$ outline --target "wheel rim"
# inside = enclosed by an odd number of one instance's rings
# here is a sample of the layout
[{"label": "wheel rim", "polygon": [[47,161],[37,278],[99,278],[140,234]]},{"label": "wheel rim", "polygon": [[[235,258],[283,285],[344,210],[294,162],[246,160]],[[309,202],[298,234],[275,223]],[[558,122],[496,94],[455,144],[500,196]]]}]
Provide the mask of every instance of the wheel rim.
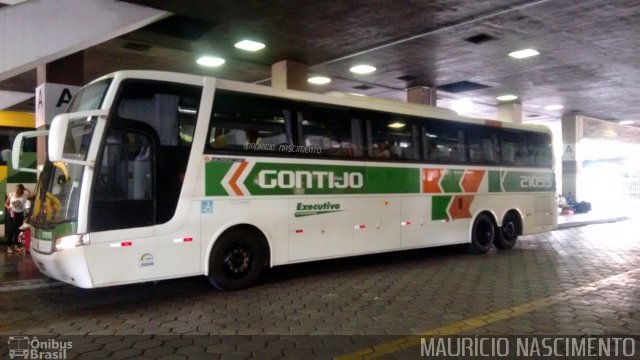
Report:
[{"label": "wheel rim", "polygon": [[502,227],[502,232],[505,238],[509,240],[513,239],[517,236],[517,232],[515,223],[512,221],[507,221]]},{"label": "wheel rim", "polygon": [[229,247],[225,252],[222,261],[222,266],[225,273],[229,276],[235,278],[241,278],[249,272],[253,258],[253,254],[250,248],[240,245],[236,245]]},{"label": "wheel rim", "polygon": [[493,225],[488,221],[482,221],[477,224],[476,231],[476,239],[479,244],[484,247],[490,246],[493,240],[494,236],[494,232]]}]

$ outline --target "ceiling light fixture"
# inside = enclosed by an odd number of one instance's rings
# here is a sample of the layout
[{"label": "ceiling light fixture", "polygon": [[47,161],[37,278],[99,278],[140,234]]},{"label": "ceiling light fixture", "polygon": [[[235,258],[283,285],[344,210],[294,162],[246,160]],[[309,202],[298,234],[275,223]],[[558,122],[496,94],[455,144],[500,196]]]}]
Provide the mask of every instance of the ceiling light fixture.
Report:
[{"label": "ceiling light fixture", "polygon": [[396,122],[389,124],[388,127],[393,128],[402,128],[406,126],[406,124],[399,122]]},{"label": "ceiling light fixture", "polygon": [[243,40],[233,45],[237,48],[248,51],[254,52],[262,49],[265,48],[265,44],[258,42],[250,40]]},{"label": "ceiling light fixture", "polygon": [[357,65],[350,68],[350,71],[357,74],[368,74],[373,72],[377,70],[376,69],[375,67],[370,65],[360,64],[362,65]]},{"label": "ceiling light fixture", "polygon": [[220,66],[225,63],[225,60],[221,58],[217,57],[207,56],[203,56],[199,58],[198,58],[196,62],[200,65],[202,66],[211,67],[216,67]]},{"label": "ceiling light fixture", "polygon": [[307,81],[312,84],[319,85],[324,85],[330,83],[332,80],[330,78],[322,76],[316,76],[312,77],[309,77]]},{"label": "ceiling light fixture", "polygon": [[508,54],[511,57],[518,59],[522,59],[531,57],[536,56],[540,54],[539,52],[533,49],[525,49],[523,50],[515,51]]},{"label": "ceiling light fixture", "polygon": [[502,95],[495,98],[499,101],[510,101],[518,99],[518,96],[510,94],[506,94],[508,95]]},{"label": "ceiling light fixture", "polygon": [[548,105],[544,107],[547,110],[560,110],[564,108],[564,106],[559,104],[555,104],[557,105]]},{"label": "ceiling light fixture", "polygon": [[619,124],[624,125],[631,125],[635,123],[635,121],[633,120],[622,120],[618,122]]}]

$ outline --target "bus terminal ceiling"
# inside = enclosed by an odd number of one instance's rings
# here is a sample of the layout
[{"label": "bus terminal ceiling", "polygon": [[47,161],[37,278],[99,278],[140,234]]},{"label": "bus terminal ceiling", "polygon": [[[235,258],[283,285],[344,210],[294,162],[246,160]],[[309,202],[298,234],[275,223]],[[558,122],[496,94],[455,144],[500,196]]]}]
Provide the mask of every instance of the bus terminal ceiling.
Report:
[{"label": "bus terminal ceiling", "polygon": [[[414,2],[353,0],[344,2],[295,1],[263,2],[259,1],[227,2],[161,0],[128,0],[128,2],[170,11],[174,16],[85,50],[84,77],[87,81],[110,72],[123,69],[147,69],[185,72],[269,85],[272,64],[285,59],[308,64],[310,75],[323,75],[332,78],[332,83],[322,86],[310,85],[308,90],[316,92],[341,91],[405,100],[405,89],[416,86],[438,86],[438,105],[445,106],[458,98],[472,100],[476,107],[469,115],[489,118],[496,118],[497,96],[509,93],[519,96],[523,106],[523,120],[553,120],[567,114],[582,114],[611,121],[636,120],[635,126],[640,126],[640,104],[637,100],[640,85],[640,4],[634,0],[602,1],[535,0],[531,1],[491,0],[479,2],[445,0]],[[36,69],[0,82],[0,90],[34,92],[36,85]],[[194,62],[203,53],[224,57],[227,63],[218,68],[203,68]],[[234,43],[243,39],[259,40],[267,45],[265,49],[252,53],[234,49]],[[518,61],[507,56],[509,52],[527,48],[537,49],[541,55]],[[361,63],[371,64],[377,68],[376,72],[366,75],[352,74],[348,68]],[[15,106],[9,110],[34,111],[34,99]],[[563,104],[563,110],[546,110],[545,105]]]}]

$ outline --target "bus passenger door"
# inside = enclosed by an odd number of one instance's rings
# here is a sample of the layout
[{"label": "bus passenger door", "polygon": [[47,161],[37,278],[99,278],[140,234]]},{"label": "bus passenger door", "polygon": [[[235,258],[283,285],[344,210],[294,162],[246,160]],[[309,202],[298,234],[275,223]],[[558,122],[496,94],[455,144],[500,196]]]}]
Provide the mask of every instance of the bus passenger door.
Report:
[{"label": "bus passenger door", "polygon": [[[198,262],[193,260],[199,257],[198,233],[185,233],[178,230],[186,228],[169,223],[158,225],[160,197],[165,199],[175,197],[171,217],[174,212],[181,186],[177,173],[176,175],[174,194],[158,193],[159,183],[167,184],[169,179],[158,179],[158,157],[158,141],[151,131],[144,131],[144,125],[137,128],[110,128],[107,133],[103,152],[96,170],[90,212],[91,243],[85,250],[94,285],[102,285],[177,276],[196,273],[199,269]],[[199,217],[197,211],[183,206],[181,218],[190,222],[188,229],[199,229]]]}]

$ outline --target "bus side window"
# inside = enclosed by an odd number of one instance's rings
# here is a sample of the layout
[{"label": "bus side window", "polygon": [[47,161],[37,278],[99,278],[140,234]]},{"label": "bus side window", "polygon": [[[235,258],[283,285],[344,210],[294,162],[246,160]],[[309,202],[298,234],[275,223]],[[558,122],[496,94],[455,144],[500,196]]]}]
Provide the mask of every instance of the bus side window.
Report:
[{"label": "bus side window", "polygon": [[91,216],[91,231],[100,231],[153,225],[155,216],[154,195],[154,180],[153,171],[155,156],[155,146],[151,137],[143,132],[111,128],[108,132],[96,177],[95,192],[92,199]]},{"label": "bus side window", "polygon": [[504,129],[502,132],[502,164],[508,166],[528,166],[529,164],[527,144],[524,132],[510,129]]},{"label": "bus side window", "polygon": [[369,140],[369,157],[383,159],[388,158],[393,159],[418,160],[419,138],[418,127],[414,123],[413,118],[382,113],[376,114],[371,112],[370,119],[367,125],[368,127],[367,132]]},{"label": "bus side window", "polygon": [[161,146],[182,146],[191,147],[201,92],[201,87],[153,81],[144,81],[124,80],[122,87],[122,91],[118,98],[117,111],[118,117],[142,122],[151,126],[157,134]]},{"label": "bus side window", "polygon": [[242,152],[255,152],[270,153],[279,152],[288,145],[293,143],[291,126],[292,120],[288,102],[262,96],[238,93],[220,90],[216,92],[214,106],[208,138],[208,145],[205,150],[206,153],[221,151]]},{"label": "bus side window", "polygon": [[498,139],[498,129],[496,128],[473,125],[469,125],[465,128],[465,132],[467,143],[467,153],[469,158],[469,162],[479,164],[491,165],[500,163],[500,149]]},{"label": "bus side window", "polygon": [[[317,105],[309,105],[306,113],[300,121],[301,145],[316,151],[311,151],[309,154],[333,157],[343,157],[348,158],[361,156],[362,152],[362,142],[359,133],[361,131],[360,120],[356,118],[352,118],[350,112],[347,110]],[[354,135],[357,131],[358,135]]]},{"label": "bus side window", "polygon": [[530,158],[530,165],[537,167],[550,167],[552,164],[551,139],[548,134],[536,133],[532,133],[527,138],[528,146]]},{"label": "bus side window", "polygon": [[464,133],[457,127],[451,125],[444,121],[429,119],[422,131],[422,137],[425,144],[424,149],[424,158],[428,161],[439,163],[460,164],[465,162]]}]

